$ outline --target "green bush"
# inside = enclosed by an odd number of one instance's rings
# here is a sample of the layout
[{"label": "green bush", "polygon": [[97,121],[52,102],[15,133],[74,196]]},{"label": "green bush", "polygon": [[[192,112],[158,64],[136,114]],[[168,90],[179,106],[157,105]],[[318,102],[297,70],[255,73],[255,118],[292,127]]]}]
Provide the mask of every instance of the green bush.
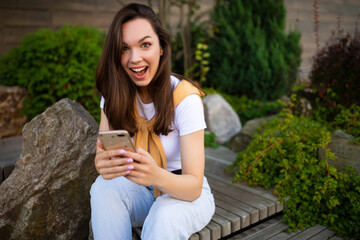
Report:
[{"label": "green bush", "polygon": [[211,15],[213,26],[214,36],[210,40],[209,44],[210,60],[210,69],[208,80],[205,86],[210,86],[232,95],[236,95],[240,96],[245,95],[249,98],[263,100],[274,100],[288,93],[292,85],[296,79],[297,69],[301,60],[300,56],[301,52],[299,43],[300,39],[300,33],[295,31],[285,34],[285,8],[282,0],[267,1],[259,0],[218,0]]},{"label": "green bush", "polygon": [[100,33],[97,29],[85,27],[77,27],[63,27],[56,32],[48,29],[42,29],[35,33],[27,35],[22,41],[20,47],[13,48],[6,56],[0,59],[0,84],[12,86],[15,85],[23,87],[27,89],[28,95],[24,103],[23,113],[30,119],[42,112],[48,107],[63,98],[69,98],[78,102],[98,120],[100,116],[99,105],[99,98],[95,85],[95,72],[98,60],[101,53],[105,38],[105,34]]},{"label": "green bush", "polygon": [[360,50],[360,32],[356,31],[353,35],[348,34],[344,35],[340,32],[336,35],[334,34],[327,45],[316,54],[313,66],[310,74],[310,78],[314,92],[314,96],[311,100],[312,106],[317,116],[329,122],[333,120],[337,114],[341,111],[341,106],[347,108],[354,104],[360,106],[360,99],[359,95],[360,89],[360,66],[359,62]]},{"label": "green bush", "polygon": [[[251,185],[261,185],[267,188],[274,186],[274,194],[278,195],[283,204],[288,198],[284,212],[284,219],[293,230],[305,228],[319,223],[330,227],[340,235],[357,239],[360,235],[360,229],[358,225],[360,218],[360,175],[355,173],[352,169],[348,168],[346,172],[340,172],[327,161],[330,159],[335,160],[335,155],[325,148],[332,138],[330,133],[323,124],[313,121],[308,118],[294,116],[289,108],[285,108],[281,113],[279,118],[275,118],[265,125],[263,132],[257,132],[247,149],[239,153],[236,160],[228,169],[236,169],[234,181],[246,181]],[[318,151],[320,147],[325,149],[325,156],[323,160],[318,159]]]},{"label": "green bush", "polygon": [[278,100],[272,101],[265,101],[253,100],[248,98],[244,95],[240,97],[227,94],[223,92],[217,91],[211,88],[204,88],[203,90],[208,94],[212,94],[216,93],[220,95],[231,105],[233,109],[238,115],[243,125],[248,121],[252,119],[265,117],[279,113],[283,106],[282,102]]}]

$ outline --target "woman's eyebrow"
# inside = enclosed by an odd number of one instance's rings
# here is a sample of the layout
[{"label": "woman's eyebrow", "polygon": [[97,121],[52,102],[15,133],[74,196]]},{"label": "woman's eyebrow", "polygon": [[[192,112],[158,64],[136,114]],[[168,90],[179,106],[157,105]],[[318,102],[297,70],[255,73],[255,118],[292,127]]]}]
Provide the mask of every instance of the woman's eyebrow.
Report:
[{"label": "woman's eyebrow", "polygon": [[140,43],[146,39],[147,38],[151,38],[151,36],[146,36],[142,38],[137,42]]}]

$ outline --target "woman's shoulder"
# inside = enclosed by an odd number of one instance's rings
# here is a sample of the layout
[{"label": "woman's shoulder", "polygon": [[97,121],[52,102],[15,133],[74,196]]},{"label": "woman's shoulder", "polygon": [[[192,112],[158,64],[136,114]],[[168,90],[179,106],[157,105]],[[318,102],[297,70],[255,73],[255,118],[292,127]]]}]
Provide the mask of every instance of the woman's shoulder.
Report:
[{"label": "woman's shoulder", "polygon": [[173,75],[171,75],[170,78],[172,86],[173,91],[174,90],[180,82],[181,80],[177,77]]}]

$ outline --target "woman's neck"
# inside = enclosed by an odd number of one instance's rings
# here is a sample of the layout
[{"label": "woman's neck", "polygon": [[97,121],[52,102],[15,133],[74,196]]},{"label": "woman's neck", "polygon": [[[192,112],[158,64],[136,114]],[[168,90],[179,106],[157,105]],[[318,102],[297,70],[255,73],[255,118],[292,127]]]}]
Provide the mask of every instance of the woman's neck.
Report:
[{"label": "woman's neck", "polygon": [[150,96],[147,88],[145,87],[141,88],[139,88],[138,91],[139,96],[141,100],[144,104],[147,104],[152,103],[152,100]]}]

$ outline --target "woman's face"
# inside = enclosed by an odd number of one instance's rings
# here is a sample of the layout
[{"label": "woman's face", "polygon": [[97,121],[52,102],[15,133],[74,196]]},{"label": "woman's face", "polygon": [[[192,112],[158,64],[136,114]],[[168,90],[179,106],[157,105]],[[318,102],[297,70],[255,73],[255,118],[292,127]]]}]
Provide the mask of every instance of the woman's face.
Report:
[{"label": "woman's face", "polygon": [[160,57],[163,51],[160,45],[159,39],[157,35],[154,31],[149,21],[145,19],[134,19],[123,24],[122,27],[123,47],[121,55],[121,65],[130,77],[133,82],[139,87],[146,87],[153,79],[158,69]]}]

